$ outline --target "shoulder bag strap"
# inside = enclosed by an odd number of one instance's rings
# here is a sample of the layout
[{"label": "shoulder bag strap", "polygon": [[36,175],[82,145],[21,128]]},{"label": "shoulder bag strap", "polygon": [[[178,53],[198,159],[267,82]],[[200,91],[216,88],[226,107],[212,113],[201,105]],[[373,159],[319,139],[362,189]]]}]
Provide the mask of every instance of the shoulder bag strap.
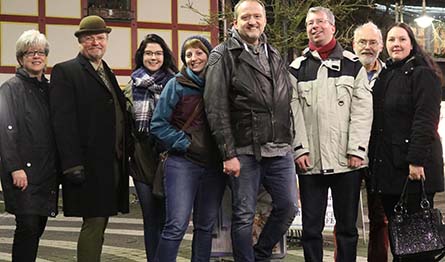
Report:
[{"label": "shoulder bag strap", "polygon": [[193,112],[184,124],[181,130],[185,130],[190,126],[192,122],[195,118],[199,112],[200,111],[203,100],[201,98],[200,100],[196,106]]}]

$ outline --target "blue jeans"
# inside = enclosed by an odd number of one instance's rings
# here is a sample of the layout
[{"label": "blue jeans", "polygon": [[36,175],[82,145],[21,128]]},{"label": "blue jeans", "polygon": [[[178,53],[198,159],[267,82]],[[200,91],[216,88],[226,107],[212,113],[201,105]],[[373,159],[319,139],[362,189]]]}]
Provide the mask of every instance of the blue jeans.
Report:
[{"label": "blue jeans", "polygon": [[152,186],[144,183],[137,180],[133,180],[141,207],[142,211],[144,228],[144,238],[147,261],[154,261],[155,254],[160,238],[162,230],[165,220],[165,209],[164,200],[156,198],[152,193]]},{"label": "blue jeans", "polygon": [[[282,238],[287,231],[293,220],[297,211],[296,178],[295,167],[292,154],[290,153],[283,157],[277,157],[263,158],[258,162],[253,155],[242,155],[238,156],[241,166],[240,177],[230,177],[230,184],[232,191],[232,226],[231,230],[233,255],[235,261],[244,262],[263,261],[268,261],[272,254],[272,249]],[[263,228],[256,245],[252,248],[252,230],[257,200],[258,191],[261,183],[272,198],[272,211]]]},{"label": "blue jeans", "polygon": [[165,162],[165,176],[164,181],[166,201],[166,219],[165,226],[161,235],[161,239],[159,243],[155,261],[166,262],[176,261],[176,257],[179,249],[180,244],[187,230],[191,214],[193,208],[193,222],[194,228],[193,232],[192,251],[191,261],[199,261],[208,262],[210,259],[213,227],[216,220],[226,183],[226,175],[223,174],[221,168],[213,167],[204,167],[196,164],[180,156],[170,155]]}]

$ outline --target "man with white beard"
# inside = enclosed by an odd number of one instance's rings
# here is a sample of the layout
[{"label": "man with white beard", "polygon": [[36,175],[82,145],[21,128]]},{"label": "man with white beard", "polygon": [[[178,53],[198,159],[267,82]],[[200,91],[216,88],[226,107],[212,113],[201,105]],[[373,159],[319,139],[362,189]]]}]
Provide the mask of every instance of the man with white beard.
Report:
[{"label": "man with white beard", "polygon": [[[355,53],[366,70],[371,89],[378,76],[385,64],[378,58],[383,48],[383,43],[381,30],[372,22],[369,22],[357,27],[354,32],[353,47]],[[371,192],[371,181],[366,177],[365,179],[367,187],[368,206],[369,228],[368,261],[373,262],[388,262],[388,245],[389,247],[387,225],[388,223],[378,192]]]}]

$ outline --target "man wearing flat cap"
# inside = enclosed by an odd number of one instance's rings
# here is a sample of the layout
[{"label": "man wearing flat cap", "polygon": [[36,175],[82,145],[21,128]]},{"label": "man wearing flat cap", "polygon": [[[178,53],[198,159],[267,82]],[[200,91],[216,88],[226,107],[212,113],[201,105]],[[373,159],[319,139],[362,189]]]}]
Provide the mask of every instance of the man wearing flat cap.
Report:
[{"label": "man wearing flat cap", "polygon": [[97,16],[87,16],[80,21],[79,29],[73,34],[77,37],[80,48],[79,54],[73,59],[55,65],[52,71],[50,85],[50,98],[52,121],[63,172],[62,183],[63,209],[65,216],[83,217],[83,222],[77,246],[78,261],[100,261],[100,257],[104,238],[104,233],[109,217],[115,215],[119,212],[128,213],[129,209],[129,194],[127,166],[129,138],[129,132],[125,110],[125,99],[114,74],[106,63],[102,59],[105,53],[111,28],[107,27],[104,20]]}]

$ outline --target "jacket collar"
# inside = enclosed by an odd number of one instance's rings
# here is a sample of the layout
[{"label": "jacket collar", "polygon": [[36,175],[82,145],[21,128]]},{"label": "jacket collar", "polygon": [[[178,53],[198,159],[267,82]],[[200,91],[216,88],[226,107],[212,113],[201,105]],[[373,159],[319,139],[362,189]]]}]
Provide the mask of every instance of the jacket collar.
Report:
[{"label": "jacket collar", "polygon": [[184,66],[181,70],[181,72],[177,74],[176,79],[176,81],[182,85],[187,86],[191,88],[195,88],[199,90],[201,90],[204,86],[204,84],[199,84],[198,82],[200,77],[194,74],[185,67]]},{"label": "jacket collar", "polygon": [[42,74],[42,77],[40,82],[37,78],[38,77],[30,77],[28,73],[24,68],[21,67],[16,70],[16,75],[21,78],[29,82],[40,84],[41,83],[48,83],[48,79],[46,78],[44,74]]},{"label": "jacket collar", "polygon": [[[80,53],[79,53],[77,57],[78,61],[89,74],[108,91],[109,91],[105,84],[96,71],[93,66],[87,58]],[[105,61],[102,60],[102,65],[106,73],[108,73],[109,69],[109,68],[105,62]],[[113,85],[113,83],[110,78],[110,82],[111,81]]]},{"label": "jacket collar", "polygon": [[[241,38],[236,30],[233,27],[231,30],[231,37],[227,43],[227,47],[231,53],[236,51],[240,52],[238,58],[262,74],[268,77],[266,73],[253,57],[249,50],[246,50],[245,43]],[[267,37],[262,33],[260,40],[263,44],[266,49],[269,56],[269,60],[273,58],[274,56],[278,54],[278,51],[271,47],[267,42]]]},{"label": "jacket collar", "polygon": [[343,52],[344,50],[341,45],[337,42],[336,46],[335,47],[332,51],[328,58],[326,60],[322,60],[317,51],[316,50],[312,51],[308,48],[306,48],[303,52],[303,56],[317,60],[319,60],[321,64],[327,67],[332,70],[336,71],[340,71],[341,69],[341,61],[343,58]]}]

